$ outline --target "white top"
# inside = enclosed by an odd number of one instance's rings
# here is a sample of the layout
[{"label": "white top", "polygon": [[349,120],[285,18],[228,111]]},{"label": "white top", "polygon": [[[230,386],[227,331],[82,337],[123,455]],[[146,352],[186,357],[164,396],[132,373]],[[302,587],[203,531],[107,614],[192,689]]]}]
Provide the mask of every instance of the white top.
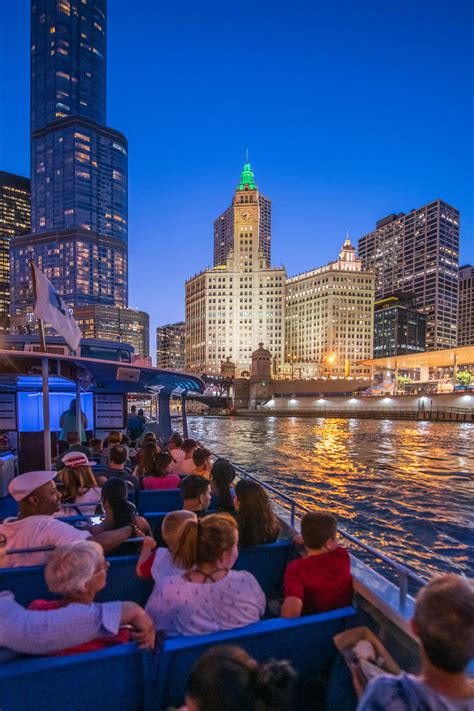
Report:
[{"label": "white top", "polygon": [[169,549],[160,546],[156,551],[154,560],[151,569],[151,574],[155,582],[159,581],[161,579],[179,575],[183,575],[183,569],[176,566],[173,562],[171,553]]},{"label": "white top", "polygon": [[[91,537],[90,532],[79,530],[70,525],[51,516],[41,515],[34,515],[23,519],[7,518],[0,526],[0,534],[5,534],[7,541],[6,550],[47,546],[56,546],[66,544],[74,544]],[[47,558],[47,552],[40,552],[36,553],[27,553],[7,556],[5,563],[8,567],[14,567],[38,565],[43,565]]]},{"label": "white top", "polygon": [[[56,517],[64,517],[80,515],[86,516],[90,516],[94,515],[96,509],[96,505],[92,506],[80,506],[77,510],[73,507],[62,508],[56,515]],[[78,495],[73,504],[83,504],[91,502],[97,504],[101,499],[101,487],[92,487],[82,494]]]},{"label": "white top", "polygon": [[152,618],[157,629],[169,636],[189,636],[206,634],[220,631],[236,629],[259,621],[265,612],[266,604],[265,596],[255,577],[249,572],[231,570],[226,576],[217,582],[204,584],[189,582],[182,576],[163,578],[156,582],[154,593],[148,602],[145,609]]},{"label": "white top", "polygon": [[188,459],[185,459],[173,465],[172,468],[173,473],[189,475],[195,472],[195,465],[192,458]]}]

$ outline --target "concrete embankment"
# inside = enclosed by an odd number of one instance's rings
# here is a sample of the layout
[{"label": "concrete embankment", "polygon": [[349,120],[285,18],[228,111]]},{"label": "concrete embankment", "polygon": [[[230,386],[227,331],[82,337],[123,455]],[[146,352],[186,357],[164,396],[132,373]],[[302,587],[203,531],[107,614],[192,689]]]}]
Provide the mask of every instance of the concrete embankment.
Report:
[{"label": "concrete embankment", "polygon": [[334,409],[330,408],[318,409],[265,409],[247,410],[239,409],[234,415],[242,417],[266,417],[273,416],[277,417],[336,418],[381,419],[406,420],[429,421],[474,422],[474,411],[470,410],[428,410],[376,409]]}]

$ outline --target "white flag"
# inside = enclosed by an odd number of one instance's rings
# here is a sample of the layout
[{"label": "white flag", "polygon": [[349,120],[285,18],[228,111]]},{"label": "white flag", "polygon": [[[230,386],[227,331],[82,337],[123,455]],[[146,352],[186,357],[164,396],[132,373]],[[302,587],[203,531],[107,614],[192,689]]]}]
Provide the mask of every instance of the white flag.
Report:
[{"label": "white flag", "polygon": [[63,337],[72,350],[77,350],[81,339],[81,332],[68,307],[61,296],[56,289],[42,272],[33,264],[35,277],[36,293],[36,302],[34,312],[35,317],[48,323],[54,328],[57,333]]}]

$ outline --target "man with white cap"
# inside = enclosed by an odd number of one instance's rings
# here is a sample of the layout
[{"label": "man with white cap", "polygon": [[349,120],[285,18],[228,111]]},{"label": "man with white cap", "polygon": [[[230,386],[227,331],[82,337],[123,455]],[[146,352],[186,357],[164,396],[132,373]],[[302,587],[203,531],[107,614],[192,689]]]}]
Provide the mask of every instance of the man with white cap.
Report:
[{"label": "man with white cap", "polygon": [[[116,547],[135,532],[130,525],[111,531],[107,531],[91,536],[90,532],[78,529],[53,517],[60,508],[61,495],[57,489],[54,480],[57,473],[52,471],[35,471],[19,475],[11,481],[8,488],[11,495],[19,504],[19,516],[15,518],[6,518],[0,525],[0,535],[7,537],[6,551],[29,548],[55,546],[74,543],[86,539],[94,540],[106,550]],[[8,567],[39,565],[45,564],[47,552],[28,553],[7,555]]]}]

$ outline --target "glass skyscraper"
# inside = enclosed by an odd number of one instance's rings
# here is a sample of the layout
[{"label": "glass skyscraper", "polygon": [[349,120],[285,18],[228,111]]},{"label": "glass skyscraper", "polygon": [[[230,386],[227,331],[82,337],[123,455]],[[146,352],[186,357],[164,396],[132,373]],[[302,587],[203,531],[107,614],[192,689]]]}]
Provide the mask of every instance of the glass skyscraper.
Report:
[{"label": "glass skyscraper", "polygon": [[31,233],[11,242],[12,266],[12,326],[19,325],[32,308],[33,300],[28,264],[29,248],[32,247],[36,263],[52,281],[70,305],[101,304],[124,308],[128,302],[128,201],[127,196],[128,172],[127,141],[121,133],[104,125],[106,117],[106,0],[31,0]]}]

